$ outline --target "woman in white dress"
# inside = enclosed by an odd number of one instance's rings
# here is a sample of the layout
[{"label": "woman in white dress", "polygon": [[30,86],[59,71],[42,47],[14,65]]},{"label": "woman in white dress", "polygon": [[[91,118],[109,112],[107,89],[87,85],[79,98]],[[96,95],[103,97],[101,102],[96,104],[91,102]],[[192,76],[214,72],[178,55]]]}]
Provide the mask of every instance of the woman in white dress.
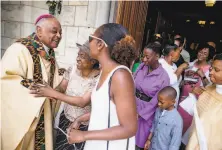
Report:
[{"label": "woman in white dress", "polygon": [[166,71],[168,74],[170,78],[170,86],[174,87],[177,92],[177,94],[175,106],[176,106],[177,108],[179,99],[180,91],[179,86],[182,79],[181,73],[188,67],[188,63],[184,63],[182,64],[177,68],[176,64],[174,63],[175,61],[176,63],[180,56],[180,49],[177,45],[173,44],[171,45],[166,45],[163,50],[163,58],[160,58],[159,61],[162,66]]},{"label": "woman in white dress", "polygon": [[[128,33],[126,29],[121,25],[113,23],[109,23],[103,25],[96,30],[94,34],[89,36],[90,50],[91,57],[99,61],[102,69],[99,80],[96,85],[96,86],[92,92],[91,99],[92,108],[91,113],[88,131],[80,131],[75,129],[78,128],[75,121],[68,130],[68,139],[69,143],[77,143],[87,141],[84,150],[123,150],[127,149],[131,150],[135,150],[135,136],[137,129],[137,122],[136,103],[134,82],[129,68],[138,55],[135,46],[135,41]],[[80,121],[89,119],[86,115],[85,115],[76,120],[80,120]]]}]

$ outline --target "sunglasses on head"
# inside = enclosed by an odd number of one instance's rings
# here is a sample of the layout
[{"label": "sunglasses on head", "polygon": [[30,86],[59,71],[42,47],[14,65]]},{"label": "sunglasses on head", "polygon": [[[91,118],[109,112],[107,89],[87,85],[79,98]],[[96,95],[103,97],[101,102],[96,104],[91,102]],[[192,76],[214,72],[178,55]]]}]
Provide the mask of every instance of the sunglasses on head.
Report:
[{"label": "sunglasses on head", "polygon": [[105,47],[109,47],[108,46],[104,40],[95,36],[91,35],[89,35],[89,43],[94,39],[96,39],[102,41],[104,43]]}]

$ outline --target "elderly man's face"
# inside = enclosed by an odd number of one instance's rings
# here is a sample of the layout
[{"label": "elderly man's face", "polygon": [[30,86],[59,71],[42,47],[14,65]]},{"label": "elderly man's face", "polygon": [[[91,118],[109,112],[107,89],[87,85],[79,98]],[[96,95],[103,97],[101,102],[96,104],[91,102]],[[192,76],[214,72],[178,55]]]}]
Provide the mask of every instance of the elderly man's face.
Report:
[{"label": "elderly man's face", "polygon": [[210,78],[210,79],[213,83],[218,84],[222,84],[222,60],[215,60],[214,62],[213,60],[212,66],[210,70],[210,76],[209,74]]},{"label": "elderly man's face", "polygon": [[58,45],[61,39],[62,31],[60,23],[54,18],[48,18],[46,21],[45,19],[41,27],[37,27],[37,34],[41,42],[47,46],[47,47],[52,48],[56,48]]}]

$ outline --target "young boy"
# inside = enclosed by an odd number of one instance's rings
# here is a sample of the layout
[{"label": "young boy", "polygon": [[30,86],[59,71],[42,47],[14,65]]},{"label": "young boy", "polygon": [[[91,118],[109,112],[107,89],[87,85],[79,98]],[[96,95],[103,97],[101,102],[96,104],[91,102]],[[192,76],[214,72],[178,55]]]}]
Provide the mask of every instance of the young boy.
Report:
[{"label": "young boy", "polygon": [[173,88],[169,86],[168,86],[164,88],[158,93],[158,107],[155,113],[155,117],[152,126],[148,139],[144,147],[144,149],[155,150],[179,150],[179,148],[181,143],[183,124],[182,119],[180,115],[174,106],[175,101],[177,94],[176,90]]}]

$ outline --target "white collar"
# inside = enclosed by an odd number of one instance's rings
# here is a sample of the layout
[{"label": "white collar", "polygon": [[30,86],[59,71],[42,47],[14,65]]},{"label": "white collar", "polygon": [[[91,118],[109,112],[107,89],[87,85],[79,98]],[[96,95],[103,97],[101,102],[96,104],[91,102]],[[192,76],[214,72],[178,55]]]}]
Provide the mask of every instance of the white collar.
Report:
[{"label": "white collar", "polygon": [[222,95],[222,85],[216,85],[216,91],[217,93]]},{"label": "white collar", "polygon": [[163,110],[161,116],[161,117],[165,114],[166,110]]},{"label": "white collar", "polygon": [[173,69],[177,69],[176,65],[173,63],[172,65],[168,64],[168,62],[163,58],[159,58],[159,63],[163,64],[161,65],[167,65],[165,66],[169,67]]},{"label": "white collar", "polygon": [[46,45],[45,46],[42,42],[44,49],[48,55],[49,55],[49,53],[48,49],[49,49]]}]

